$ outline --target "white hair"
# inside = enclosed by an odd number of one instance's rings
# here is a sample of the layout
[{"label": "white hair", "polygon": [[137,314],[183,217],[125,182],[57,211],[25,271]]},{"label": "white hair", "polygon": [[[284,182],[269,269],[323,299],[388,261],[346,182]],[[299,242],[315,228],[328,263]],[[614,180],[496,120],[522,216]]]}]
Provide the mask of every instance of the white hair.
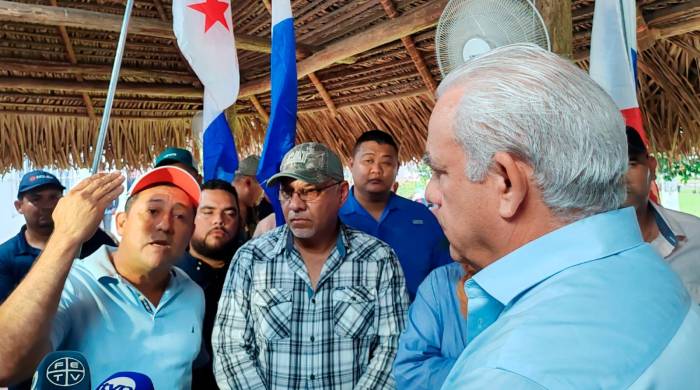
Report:
[{"label": "white hair", "polygon": [[573,220],[621,207],[626,197],[625,176],[628,165],[625,126],[621,114],[613,101],[587,74],[570,62],[535,45],[517,44],[495,49],[466,63],[449,74],[441,83],[437,92],[438,98],[452,88],[463,88],[463,95],[454,115],[453,128],[456,139],[463,148],[467,156],[466,173],[469,180],[477,182],[483,181],[490,168],[494,154],[500,151],[511,153],[532,166],[536,183],[543,195],[543,201],[558,217]]}]

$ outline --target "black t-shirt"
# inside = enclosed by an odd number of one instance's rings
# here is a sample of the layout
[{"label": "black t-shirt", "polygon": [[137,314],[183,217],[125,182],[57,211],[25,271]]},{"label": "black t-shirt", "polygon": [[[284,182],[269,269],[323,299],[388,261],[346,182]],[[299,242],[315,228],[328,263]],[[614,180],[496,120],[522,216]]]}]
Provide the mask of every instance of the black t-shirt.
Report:
[{"label": "black t-shirt", "polygon": [[226,264],[223,268],[216,269],[194,257],[188,251],[176,265],[178,267],[188,274],[191,279],[203,289],[205,298],[205,311],[203,325],[203,333],[204,345],[209,356],[209,361],[201,367],[193,368],[192,389],[218,389],[213,372],[213,356],[211,338],[219,300],[230,264]]}]

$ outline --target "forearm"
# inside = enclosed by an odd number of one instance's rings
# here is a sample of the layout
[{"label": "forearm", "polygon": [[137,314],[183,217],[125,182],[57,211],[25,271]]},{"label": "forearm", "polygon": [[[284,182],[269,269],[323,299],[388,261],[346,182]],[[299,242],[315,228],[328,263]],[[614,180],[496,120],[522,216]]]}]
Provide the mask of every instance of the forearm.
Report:
[{"label": "forearm", "polygon": [[52,323],[69,270],[79,247],[79,241],[65,239],[58,235],[54,235],[49,240],[44,250],[28,274],[0,307],[0,384],[8,383],[29,377],[43,355],[51,349],[49,338]]}]

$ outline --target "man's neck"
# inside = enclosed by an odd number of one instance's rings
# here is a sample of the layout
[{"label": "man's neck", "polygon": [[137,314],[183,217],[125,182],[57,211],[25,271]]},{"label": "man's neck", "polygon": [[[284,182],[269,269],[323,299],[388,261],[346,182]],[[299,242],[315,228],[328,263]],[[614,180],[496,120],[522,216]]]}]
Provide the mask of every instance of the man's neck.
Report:
[{"label": "man's neck", "polygon": [[643,238],[645,242],[651,242],[658,237],[660,232],[658,226],[656,222],[656,217],[654,212],[652,209],[653,206],[647,201],[646,206],[638,209],[636,211],[638,221]]},{"label": "man's neck", "polygon": [[227,263],[223,260],[214,259],[203,255],[199,253],[190,245],[190,255],[210,266],[211,268],[215,269],[219,269],[223,268]]},{"label": "man's neck", "polygon": [[170,267],[163,267],[147,271],[135,268],[129,265],[136,263],[134,261],[128,261],[118,250],[111,255],[111,260],[117,272],[121,276],[128,281],[146,297],[154,306],[158,306],[160,300],[167,286],[170,279]]},{"label": "man's neck", "polygon": [[326,229],[330,233],[320,237],[316,237],[312,239],[306,239],[294,238],[294,244],[301,256],[306,266],[312,289],[316,289],[323,267],[337,241],[337,236],[340,228],[337,224],[335,229]]},{"label": "man's neck", "polygon": [[391,197],[391,192],[389,191],[381,193],[368,193],[361,191],[356,187],[353,187],[353,195],[357,201],[375,220],[379,220]]},{"label": "man's neck", "polygon": [[50,231],[48,234],[40,232],[35,231],[27,227],[24,233],[26,239],[28,244],[32,247],[41,250],[45,248],[47,242],[51,235]]}]

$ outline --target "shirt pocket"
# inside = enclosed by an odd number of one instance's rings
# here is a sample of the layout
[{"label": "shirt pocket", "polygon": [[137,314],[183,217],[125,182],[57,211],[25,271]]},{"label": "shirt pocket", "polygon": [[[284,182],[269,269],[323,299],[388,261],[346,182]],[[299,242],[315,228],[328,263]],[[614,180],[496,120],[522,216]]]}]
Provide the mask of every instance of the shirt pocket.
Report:
[{"label": "shirt pocket", "polygon": [[292,295],[291,289],[269,288],[270,289],[258,290],[254,293],[252,301],[252,308],[258,324],[258,331],[266,340],[273,341],[288,338],[290,334],[290,324],[292,305],[291,299]]},{"label": "shirt pocket", "polygon": [[362,286],[335,288],[332,295],[335,322],[334,331],[336,335],[349,338],[359,338],[371,336],[375,333],[374,323],[375,300],[376,296],[375,291]]}]

